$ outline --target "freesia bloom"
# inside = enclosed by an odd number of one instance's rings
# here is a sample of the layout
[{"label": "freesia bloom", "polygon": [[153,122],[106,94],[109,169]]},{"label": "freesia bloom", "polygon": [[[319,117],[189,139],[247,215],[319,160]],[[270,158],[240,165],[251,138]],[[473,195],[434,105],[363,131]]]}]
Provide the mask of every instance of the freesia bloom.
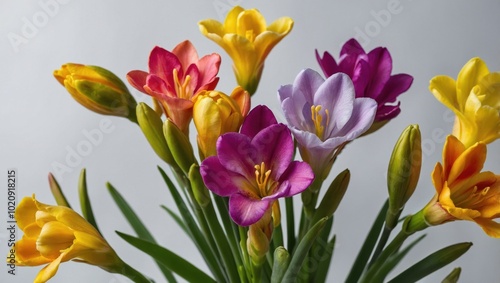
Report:
[{"label": "freesia bloom", "polygon": [[23,238],[16,243],[16,266],[34,266],[47,264],[38,274],[34,282],[45,282],[54,276],[61,262],[74,260],[98,266],[110,272],[118,272],[123,268],[124,264],[105,240],[94,227],[74,211],[64,206],[51,206],[39,202],[33,197],[23,197],[16,210],[15,218],[19,227],[24,233]]},{"label": "freesia bloom", "polygon": [[449,135],[445,143],[443,151],[443,164],[437,163],[431,177],[436,190],[436,195],[423,210],[424,218],[429,225],[436,225],[450,221],[457,220],[467,220],[476,222],[490,237],[500,238],[500,224],[491,219],[500,217],[500,176],[488,171],[481,172],[486,158],[486,145],[481,142],[474,144],[468,148],[454,136]]},{"label": "freesia bloom", "polygon": [[354,39],[349,39],[343,46],[337,63],[333,57],[329,52],[324,52],[322,59],[316,49],[316,57],[324,73],[327,77],[340,72],[347,74],[353,82],[355,90],[356,97],[367,97],[375,99],[378,105],[377,112],[375,118],[374,127],[380,127],[388,121],[396,117],[400,112],[400,102],[395,103],[399,95],[408,90],[413,81],[413,77],[407,74],[401,74],[391,75],[392,69],[392,59],[388,50],[383,47],[378,47],[366,53],[359,43]]},{"label": "freesia bloom", "polygon": [[313,172],[306,162],[292,161],[294,153],[294,143],[289,129],[283,124],[277,124],[274,115],[266,106],[257,106],[248,114],[239,133],[226,133],[217,140],[217,155],[209,157],[201,163],[200,172],[204,182],[208,189],[220,196],[229,197],[229,213],[236,224],[246,226],[256,223],[270,210],[277,199],[283,197],[289,197],[302,192],[310,185],[314,178]]},{"label": "freesia bloom", "polygon": [[203,159],[216,154],[216,142],[219,136],[228,132],[237,132],[242,124],[244,118],[248,113],[250,109],[250,94],[241,87],[236,87],[233,91],[230,96],[218,91],[203,91],[198,94],[195,100],[193,111],[193,118],[198,134],[197,140],[201,158]]},{"label": "freesia bloom", "polygon": [[157,46],[151,52],[149,59],[149,72],[135,70],[128,73],[127,78],[131,85],[140,91],[150,95],[156,99],[160,104],[167,117],[171,119],[184,133],[188,133],[188,127],[192,117],[193,99],[199,91],[206,90],[213,90],[220,79],[216,76],[219,70],[220,62],[220,56],[216,53],[199,58],[197,53],[190,41],[183,41],[174,48],[171,52]]},{"label": "freesia bloom", "polygon": [[456,81],[450,77],[442,75],[434,77],[430,82],[429,89],[438,100],[453,111],[456,116],[453,133],[458,139],[468,147],[478,142],[490,143],[500,137],[500,72],[490,73],[485,63],[481,59],[476,57],[468,61],[461,70]]},{"label": "freesia bloom", "polygon": [[278,92],[282,108],[289,126],[298,143],[302,158],[311,165],[317,177],[324,179],[330,170],[336,149],[347,142],[354,140],[370,128],[373,122],[377,108],[376,102],[370,98],[356,98],[353,84],[349,77],[343,73],[335,74],[325,80],[317,72],[307,69],[300,72],[293,84],[282,86]]},{"label": "freesia bloom", "polygon": [[233,61],[233,68],[238,84],[251,94],[255,93],[259,82],[264,65],[264,61],[274,46],[284,37],[290,32],[293,26],[293,20],[288,17],[279,18],[268,26],[262,14],[256,9],[252,9],[246,10],[239,6],[236,6],[228,12],[224,24],[212,19],[204,20],[198,23],[201,33],[215,42],[223,48]]},{"label": "freesia bloom", "polygon": [[55,70],[53,74],[59,83],[64,86],[74,99],[83,106],[92,111],[101,114],[125,117],[135,121],[135,112],[136,102],[129,92],[125,84],[115,75],[111,72],[101,67],[71,63],[63,64],[59,70]]}]

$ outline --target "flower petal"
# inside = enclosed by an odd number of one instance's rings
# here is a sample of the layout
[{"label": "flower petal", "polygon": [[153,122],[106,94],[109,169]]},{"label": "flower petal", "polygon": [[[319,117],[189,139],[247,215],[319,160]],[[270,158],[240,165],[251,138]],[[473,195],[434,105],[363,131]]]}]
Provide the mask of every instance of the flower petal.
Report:
[{"label": "flower petal", "polygon": [[179,70],[179,76],[182,77],[182,66],[179,60],[176,55],[158,46],[157,46],[150,52],[149,63],[149,72],[161,78],[162,80],[167,81],[172,77],[173,69]]},{"label": "flower petal", "polygon": [[235,173],[227,170],[220,162],[218,156],[212,156],[205,159],[201,164],[200,169],[200,173],[205,184],[207,188],[216,194],[222,196],[229,196],[239,191],[238,183],[237,179],[241,181],[241,175]]},{"label": "flower petal", "polygon": [[147,77],[149,74],[146,72],[138,70],[134,70],[129,72],[128,71],[127,78],[128,82],[135,88],[140,91],[144,93],[146,93],[145,88],[144,90],[144,85],[146,85],[146,81]]},{"label": "flower petal", "polygon": [[259,132],[253,139],[251,143],[254,148],[256,149],[259,154],[258,161],[264,162],[271,172],[270,178],[277,180],[289,165],[293,157],[294,151],[294,143],[289,129],[283,124],[276,124],[268,127]]},{"label": "flower petal", "polygon": [[314,174],[310,166],[306,162],[292,161],[284,173],[280,177],[280,183],[286,180],[290,183],[290,188],[286,197],[292,196],[300,193],[306,189],[311,184],[314,179]]},{"label": "flower petal", "polygon": [[241,194],[237,193],[230,196],[229,203],[229,213],[234,222],[241,226],[248,226],[258,221],[265,213],[270,207],[269,205],[271,201],[264,200],[254,199],[249,198]]},{"label": "flower petal", "polygon": [[392,59],[387,49],[382,47],[379,47],[374,49],[368,53],[368,58],[371,69],[371,72],[373,76],[370,84],[367,90],[366,96],[374,98],[378,96],[389,79],[392,69]]},{"label": "flower petal", "polygon": [[474,221],[479,225],[480,225],[484,232],[489,236],[495,238],[500,238],[500,224],[490,219],[484,218],[482,218],[478,217],[480,218],[475,218]]},{"label": "flower petal", "polygon": [[463,109],[466,101],[471,91],[474,86],[479,84],[480,80],[489,73],[489,71],[484,61],[477,57],[476,57],[469,60],[462,68],[457,77],[457,93],[456,97],[458,104],[462,107],[458,109]]},{"label": "flower petal", "polygon": [[234,172],[247,177],[254,176],[254,167],[257,163],[258,153],[257,149],[251,144],[251,139],[245,135],[237,133],[226,133],[219,138],[217,142],[217,152],[219,160],[222,165],[226,170]]},{"label": "flower petal", "polygon": [[183,68],[185,70],[192,64],[196,64],[198,61],[198,55],[196,50],[192,44],[189,40],[185,40],[177,45],[172,51],[171,53],[175,55]]},{"label": "flower petal", "polygon": [[249,112],[242,125],[240,132],[248,137],[253,138],[262,130],[272,125],[277,124],[277,120],[272,112],[267,106],[263,105],[258,105]]}]

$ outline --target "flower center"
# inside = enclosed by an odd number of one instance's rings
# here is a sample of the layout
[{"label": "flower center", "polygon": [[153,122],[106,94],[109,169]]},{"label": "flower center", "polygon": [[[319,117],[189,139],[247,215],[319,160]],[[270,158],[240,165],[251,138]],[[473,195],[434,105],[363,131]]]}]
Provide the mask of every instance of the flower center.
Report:
[{"label": "flower center", "polygon": [[312,105],[311,108],[311,118],[314,124],[315,128],[315,133],[322,141],[323,139],[324,131],[326,126],[328,126],[329,122],[329,112],[326,108],[324,112],[325,112],[326,117],[325,125],[324,127],[323,124],[323,117],[320,113],[321,109],[322,109],[321,105]]},{"label": "flower center", "polygon": [[178,97],[183,99],[190,100],[192,95],[191,90],[189,85],[191,78],[189,75],[186,76],[182,84],[181,83],[178,76],[178,71],[179,70],[175,69],[173,71],[174,85],[177,96]]},{"label": "flower center", "polygon": [[458,198],[453,201],[457,203],[455,204],[457,207],[461,207],[474,208],[481,204],[487,196],[490,189],[490,187],[486,187],[479,191],[477,186],[475,186],[469,194],[463,193],[465,194],[461,194],[462,198]]},{"label": "flower center", "polygon": [[264,197],[269,195],[274,189],[276,187],[275,182],[269,179],[270,173],[271,175],[271,170],[266,170],[266,166],[264,162],[263,161],[260,165],[256,165],[253,167],[257,170],[255,170],[255,176],[257,184],[259,191],[260,197]]},{"label": "flower center", "polygon": [[253,30],[247,30],[245,34],[245,36],[247,39],[249,41],[253,43],[255,39],[255,32],[254,34]]}]

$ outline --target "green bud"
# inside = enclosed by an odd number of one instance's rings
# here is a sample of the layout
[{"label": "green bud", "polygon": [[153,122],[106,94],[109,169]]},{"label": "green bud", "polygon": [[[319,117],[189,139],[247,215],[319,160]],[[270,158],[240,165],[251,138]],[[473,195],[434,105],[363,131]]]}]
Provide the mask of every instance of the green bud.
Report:
[{"label": "green bud", "polygon": [[151,108],[146,104],[141,102],[137,106],[136,111],[138,123],[143,133],[151,146],[157,155],[163,160],[167,163],[171,165],[175,164],[175,162],[164,135],[163,132],[163,123],[159,115]]},{"label": "green bud", "polygon": [[389,208],[386,219],[386,226],[391,229],[396,226],[399,216],[404,206],[413,193],[416,187],[419,178],[422,158],[421,143],[421,135],[418,125],[409,125],[403,132],[399,138],[393,150],[389,164],[387,180],[389,195]]},{"label": "green bud", "polygon": [[188,174],[188,178],[191,184],[192,190],[195,198],[198,203],[201,207],[206,207],[210,202],[211,201],[209,192],[205,185],[203,181],[199,170],[199,166],[196,164],[192,164]]},{"label": "green bud", "polygon": [[459,266],[458,268],[454,268],[450,274],[441,282],[444,283],[457,283],[459,279],[461,273],[461,269]]},{"label": "green bud", "polygon": [[164,136],[165,136],[168,146],[174,159],[177,164],[181,169],[185,175],[188,175],[191,165],[197,163],[193,150],[192,146],[187,136],[168,118],[163,125]]},{"label": "green bud", "polygon": [[314,215],[312,223],[315,223],[324,217],[330,217],[335,212],[339,205],[348,187],[350,179],[350,171],[347,169],[338,174],[337,176],[333,181],[324,196]]},{"label": "green bud", "polygon": [[61,83],[77,102],[90,110],[100,114],[125,117],[134,122],[137,122],[135,109],[137,104],[125,85],[115,74],[101,67],[84,65],[80,64],[69,63],[62,66],[61,69],[54,71],[55,78]]},{"label": "green bud", "polygon": [[275,249],[274,254],[274,261],[271,278],[271,282],[282,282],[283,277],[289,265],[290,261],[290,255],[288,251],[283,247],[280,246]]}]

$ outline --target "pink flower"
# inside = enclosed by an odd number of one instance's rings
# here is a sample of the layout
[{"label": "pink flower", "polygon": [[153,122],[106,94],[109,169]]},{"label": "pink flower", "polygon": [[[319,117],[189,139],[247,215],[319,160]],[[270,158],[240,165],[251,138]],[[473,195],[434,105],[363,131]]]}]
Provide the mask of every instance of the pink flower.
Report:
[{"label": "pink flower", "polygon": [[189,124],[192,118],[193,99],[197,93],[203,90],[213,90],[217,84],[219,79],[217,76],[220,64],[220,55],[215,53],[199,58],[197,53],[190,41],[186,40],[177,45],[171,52],[157,46],[152,50],[149,59],[149,72],[137,70],[130,71],[126,76],[131,85],[140,91],[152,96],[158,101],[167,117],[171,119],[184,133],[188,132]]}]

